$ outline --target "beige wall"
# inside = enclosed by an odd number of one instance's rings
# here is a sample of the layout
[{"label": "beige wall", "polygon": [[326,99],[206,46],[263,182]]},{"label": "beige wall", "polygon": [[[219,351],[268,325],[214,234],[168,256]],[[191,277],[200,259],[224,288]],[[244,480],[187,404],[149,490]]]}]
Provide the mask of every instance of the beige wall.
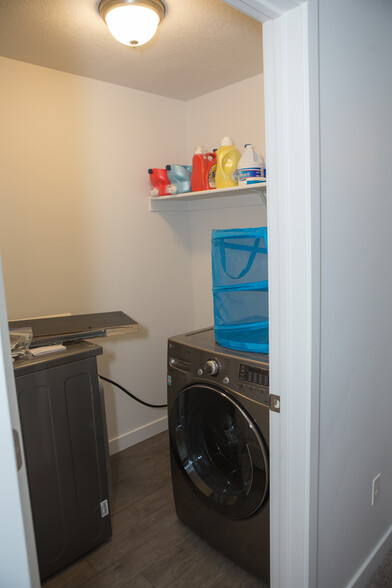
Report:
[{"label": "beige wall", "polygon": [[[103,340],[104,356],[99,361],[101,373],[119,382],[141,397],[153,403],[164,403],[166,395],[166,374],[165,349],[167,336],[193,327],[190,267],[189,237],[183,213],[171,213],[170,218],[148,212],[149,181],[147,171],[150,166],[158,167],[180,159],[185,150],[185,104],[178,101],[7,59],[0,59],[2,90],[0,94],[1,129],[0,138],[0,246],[3,262],[8,313],[9,319],[65,312],[82,313],[122,310],[141,323],[141,335]],[[105,385],[110,440],[165,417],[165,411],[145,408]]]},{"label": "beige wall", "polygon": [[[264,75],[256,76],[187,102],[187,147],[188,157],[191,158],[196,146],[202,144],[209,149],[219,147],[223,136],[229,135],[242,154],[244,143],[252,143],[264,156],[265,152],[264,89]],[[267,226],[266,208],[259,197],[250,197],[242,196],[223,201],[215,201],[209,204],[208,208],[192,212],[190,219],[192,258],[192,271],[195,325],[198,329],[213,323],[213,305],[211,289],[212,285],[210,255],[211,229],[258,226]],[[206,208],[208,203],[204,202]]]},{"label": "beige wall", "polygon": [[[230,133],[238,146],[250,141],[264,150],[263,79],[261,75],[186,103],[44,68],[0,58],[2,89],[0,96],[1,127],[0,142],[0,249],[2,256],[9,319],[66,312],[74,314],[122,310],[141,324],[140,335],[97,340],[105,349],[98,361],[100,373],[120,383],[146,401],[162,404],[166,399],[166,342],[168,336],[212,323],[212,305],[209,255],[211,227],[264,224],[265,208],[258,203],[249,207],[185,212],[148,213],[149,182],[147,169],[185,161],[191,163],[194,146],[200,142],[211,148],[218,145],[223,135]],[[105,383],[108,427],[112,451],[118,450],[157,432],[166,426],[166,411],[141,406]]]},{"label": "beige wall", "polygon": [[251,143],[265,155],[265,122],[263,114],[264,110],[264,75],[260,74],[237,83],[186,102],[187,144],[187,155],[190,161],[196,146],[201,144],[211,150],[219,147],[222,137],[229,135],[233,140],[237,148],[242,152],[245,143]]}]

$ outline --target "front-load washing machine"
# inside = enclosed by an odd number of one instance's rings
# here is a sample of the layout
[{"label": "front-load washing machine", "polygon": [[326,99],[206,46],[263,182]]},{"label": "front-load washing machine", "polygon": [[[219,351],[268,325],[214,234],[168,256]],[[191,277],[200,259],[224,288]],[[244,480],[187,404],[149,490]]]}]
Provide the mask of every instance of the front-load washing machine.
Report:
[{"label": "front-load washing machine", "polygon": [[213,327],[173,337],[168,340],[168,400],[170,447],[173,494],[178,517],[216,549],[269,584],[270,555],[269,502],[269,355],[254,353],[249,354],[222,348],[215,341]]}]

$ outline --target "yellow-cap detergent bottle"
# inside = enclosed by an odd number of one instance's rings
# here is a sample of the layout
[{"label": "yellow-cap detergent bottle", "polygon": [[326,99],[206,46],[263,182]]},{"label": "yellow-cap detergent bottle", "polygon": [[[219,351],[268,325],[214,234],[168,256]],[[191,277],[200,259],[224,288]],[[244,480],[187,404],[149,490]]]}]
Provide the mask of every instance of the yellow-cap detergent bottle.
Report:
[{"label": "yellow-cap detergent bottle", "polygon": [[240,157],[240,153],[229,136],[224,136],[221,142],[221,145],[217,151],[217,163],[216,176],[215,180],[217,189],[238,186],[238,164]]}]

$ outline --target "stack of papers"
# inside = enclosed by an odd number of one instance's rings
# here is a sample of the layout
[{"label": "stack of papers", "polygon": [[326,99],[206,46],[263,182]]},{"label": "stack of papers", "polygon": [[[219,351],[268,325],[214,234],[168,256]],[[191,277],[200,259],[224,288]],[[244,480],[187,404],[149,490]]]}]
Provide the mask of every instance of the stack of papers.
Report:
[{"label": "stack of papers", "polygon": [[51,345],[33,348],[29,350],[30,352],[34,357],[53,353],[62,351],[66,351],[66,347],[65,346],[60,344],[55,344],[57,345]]}]

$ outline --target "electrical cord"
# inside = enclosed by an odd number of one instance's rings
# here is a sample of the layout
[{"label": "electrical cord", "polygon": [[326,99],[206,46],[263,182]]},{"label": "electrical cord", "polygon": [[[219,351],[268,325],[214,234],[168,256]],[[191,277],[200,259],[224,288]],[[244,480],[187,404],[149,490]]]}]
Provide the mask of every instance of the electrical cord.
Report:
[{"label": "electrical cord", "polygon": [[167,404],[157,405],[151,404],[144,401],[138,398],[131,393],[122,386],[119,384],[108,378],[101,375],[99,375],[99,378],[115,386],[121,390],[133,399],[142,404],[148,407],[155,408],[163,408],[167,407]]}]

